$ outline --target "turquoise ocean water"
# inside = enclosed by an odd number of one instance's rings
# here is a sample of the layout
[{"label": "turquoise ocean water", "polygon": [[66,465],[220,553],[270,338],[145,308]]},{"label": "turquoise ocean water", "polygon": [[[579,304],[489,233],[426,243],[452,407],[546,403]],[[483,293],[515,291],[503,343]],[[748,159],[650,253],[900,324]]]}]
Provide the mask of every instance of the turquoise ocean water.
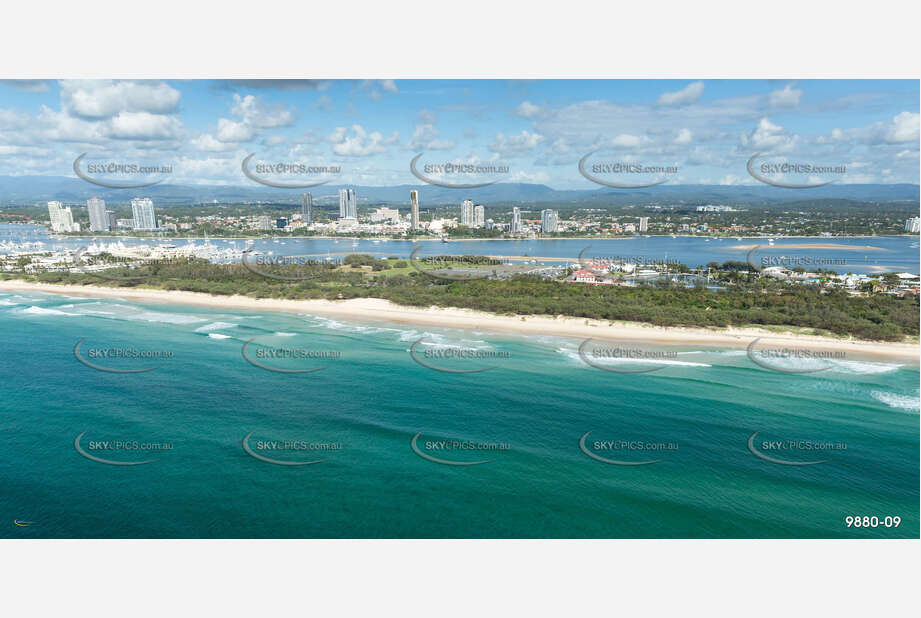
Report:
[{"label": "turquoise ocean water", "polygon": [[[580,341],[371,322],[357,323],[305,315],[157,304],[0,291],[0,430],[0,538],[234,537],[810,537],[889,538],[919,536],[919,378],[917,365],[855,360],[829,360],[827,370],[809,374],[780,373],[756,366],[743,351],[685,348],[650,373],[616,373],[587,365],[578,355]],[[273,349],[322,351],[327,358],[273,358],[258,351]],[[491,359],[448,360],[436,351],[462,349],[492,352]],[[97,351],[114,349],[161,355],[154,358],[91,358]],[[631,462],[659,460],[649,465],[612,465],[589,456],[579,446],[587,431],[586,450],[605,458]],[[847,516],[878,516],[878,527],[847,528]],[[748,438],[760,452],[794,463],[828,460],[814,465],[781,465],[753,455]],[[73,348],[80,341],[79,357],[103,368],[154,370],[131,373],[103,372],[77,360]],[[243,438],[254,454],[283,462],[324,461],[302,466],[271,464],[244,451]],[[446,373],[425,366],[486,369],[475,373]],[[819,453],[805,451],[804,442],[836,445]],[[120,462],[154,461],[140,465],[110,465],[82,455]],[[796,446],[774,451],[770,443],[786,441]],[[885,526],[886,517],[900,517],[898,528]],[[265,369],[319,369],[302,374]]]}]

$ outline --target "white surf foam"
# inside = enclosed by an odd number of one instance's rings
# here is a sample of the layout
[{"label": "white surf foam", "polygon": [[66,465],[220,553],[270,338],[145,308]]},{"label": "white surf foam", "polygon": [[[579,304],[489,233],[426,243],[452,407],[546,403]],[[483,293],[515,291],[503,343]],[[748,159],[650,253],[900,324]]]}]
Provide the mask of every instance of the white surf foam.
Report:
[{"label": "white surf foam", "polygon": [[26,309],[22,310],[22,313],[33,315],[54,315],[69,316],[73,316],[76,314],[73,314],[55,309],[39,307],[33,305]]},{"label": "white surf foam", "polygon": [[[600,358],[593,358],[587,355],[590,361],[595,364],[602,365],[630,365],[635,364],[696,367],[712,367],[712,364],[697,362],[672,360],[666,359],[641,359],[619,358],[604,357]],[[558,348],[557,352],[585,366],[590,366],[581,357],[576,349]]]},{"label": "white surf foam", "polygon": [[236,327],[238,324],[217,321],[197,328],[196,327],[195,332],[208,332],[214,330],[218,330]]},{"label": "white surf foam", "polygon": [[203,322],[207,322],[206,318],[199,318],[191,315],[160,312],[145,311],[134,315],[127,315],[125,319],[160,323],[183,324],[191,324]]},{"label": "white surf foam", "polygon": [[875,399],[891,407],[901,409],[918,411],[921,407],[921,394],[912,396],[908,396],[884,391],[875,390],[870,393]]}]

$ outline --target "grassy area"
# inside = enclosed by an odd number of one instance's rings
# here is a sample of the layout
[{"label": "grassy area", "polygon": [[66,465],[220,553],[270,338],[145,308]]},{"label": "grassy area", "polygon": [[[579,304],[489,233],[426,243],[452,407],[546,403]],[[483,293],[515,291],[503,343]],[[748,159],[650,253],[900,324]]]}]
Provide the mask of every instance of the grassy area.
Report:
[{"label": "grassy area", "polygon": [[[753,326],[777,332],[794,332],[872,340],[901,341],[919,336],[919,302],[914,294],[899,298],[883,294],[854,297],[839,289],[825,289],[814,286],[784,284],[773,279],[741,276],[720,292],[700,287],[691,288],[665,281],[633,287],[583,285],[525,275],[501,279],[444,280],[421,273],[405,260],[349,255],[346,264],[265,265],[260,275],[239,264],[212,264],[205,261],[146,265],[133,269],[123,267],[105,271],[106,275],[144,277],[119,282],[84,273],[50,272],[36,275],[4,273],[2,277],[49,283],[182,290],[221,295],[238,294],[258,298],[313,299],[383,298],[402,305],[422,307],[432,306],[468,308],[502,314],[564,316],[613,321],[639,322],[662,326],[716,327]],[[276,279],[265,274],[298,278],[291,280]]]}]

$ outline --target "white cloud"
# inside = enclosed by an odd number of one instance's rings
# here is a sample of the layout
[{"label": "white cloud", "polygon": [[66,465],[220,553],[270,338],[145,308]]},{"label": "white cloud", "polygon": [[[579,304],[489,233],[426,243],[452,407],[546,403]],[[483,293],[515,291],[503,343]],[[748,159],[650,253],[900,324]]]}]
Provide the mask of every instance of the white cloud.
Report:
[{"label": "white cloud", "polygon": [[236,148],[236,144],[221,142],[211,135],[207,134],[204,134],[196,138],[195,138],[190,141],[191,146],[197,150],[207,152],[224,152]]},{"label": "white cloud", "polygon": [[224,142],[242,142],[251,140],[256,134],[255,128],[243,122],[237,122],[223,118],[218,120],[216,136],[217,140]]},{"label": "white cloud", "polygon": [[280,145],[286,143],[287,139],[282,136],[270,136],[263,139],[263,144],[269,147]]},{"label": "white cloud", "polygon": [[105,136],[103,123],[85,121],[71,116],[64,112],[58,112],[42,104],[38,117],[38,123],[43,136],[54,141],[69,142],[98,142],[104,140]]},{"label": "white cloud", "polygon": [[748,136],[742,135],[742,145],[758,150],[767,150],[777,152],[782,152],[789,151],[799,143],[799,136],[789,134],[783,127],[771,123],[768,118],[762,118],[755,129]]},{"label": "white cloud", "polygon": [[490,150],[504,156],[519,154],[533,149],[545,139],[542,135],[524,130],[519,134],[507,136],[501,132],[497,134],[493,142],[489,147]]},{"label": "white cloud", "polygon": [[690,84],[683,89],[675,92],[663,93],[658,99],[658,104],[666,106],[674,106],[687,104],[695,102],[702,96],[704,89],[704,82],[698,81]]},{"label": "white cloud", "polygon": [[571,149],[564,139],[558,138],[551,143],[549,147],[552,153],[560,155],[569,153]]},{"label": "white cloud", "polygon": [[446,150],[455,147],[455,142],[451,140],[442,140],[436,125],[436,117],[434,113],[429,110],[421,110],[418,115],[418,123],[410,140],[408,146],[411,150]]},{"label": "white cloud", "polygon": [[294,117],[292,112],[280,106],[267,106],[254,95],[247,95],[243,97],[237,94],[233,95],[234,104],[231,111],[249,125],[259,128],[273,128],[289,126],[293,123]]},{"label": "white cloud", "polygon": [[153,114],[146,112],[121,112],[109,121],[110,127],[109,136],[118,139],[155,140],[177,139],[182,136],[183,130],[182,122],[174,116]]},{"label": "white cloud", "polygon": [[919,142],[919,114],[906,111],[900,113],[893,118],[891,126],[887,127],[885,134],[885,141],[892,143],[915,142]]},{"label": "white cloud", "polygon": [[149,82],[98,80],[64,80],[60,81],[62,108],[69,113],[79,117],[91,119],[105,119],[123,112],[147,112],[153,114],[166,114],[177,111],[181,93],[163,82]]},{"label": "white cloud", "polygon": [[648,138],[644,136],[640,136],[627,134],[622,134],[615,137],[609,141],[609,144],[614,147],[629,148],[635,148],[647,142]]},{"label": "white cloud", "polygon": [[514,113],[519,116],[526,118],[532,118],[538,115],[541,111],[540,107],[531,103],[528,101],[524,101],[516,108]]},{"label": "white cloud", "polygon": [[873,145],[882,144],[918,143],[921,132],[919,128],[919,120],[921,114],[905,111],[894,116],[890,122],[878,122],[864,127],[849,129],[834,128],[828,136],[820,136],[815,141],[820,144],[833,143],[855,142]]},{"label": "white cloud", "polygon": [[398,93],[399,91],[395,81],[391,79],[379,80],[369,80],[371,79],[362,81],[358,88],[359,91],[367,92],[368,96],[374,100],[380,100],[382,97],[382,91],[393,93]]},{"label": "white cloud", "polygon": [[799,104],[803,91],[794,89],[792,84],[788,84],[781,90],[772,91],[769,97],[770,106],[774,107],[794,107]]},{"label": "white cloud", "polygon": [[378,132],[369,133],[362,127],[356,124],[351,127],[352,135],[348,135],[348,130],[344,127],[337,127],[329,137],[328,141],[333,144],[333,152],[343,156],[365,156],[387,152],[389,146],[398,142],[399,136],[396,131],[388,138],[384,138],[382,134]]},{"label": "white cloud", "polygon": [[30,118],[28,114],[12,109],[0,109],[0,129],[11,130],[17,130],[26,128],[30,122]]},{"label": "white cloud", "polygon": [[718,164],[719,160],[712,152],[702,147],[698,146],[691,150],[687,157],[686,162],[689,165],[713,165]]},{"label": "white cloud", "polygon": [[692,132],[686,128],[682,128],[678,133],[678,134],[673,141],[674,144],[685,145],[691,143],[693,136]]}]

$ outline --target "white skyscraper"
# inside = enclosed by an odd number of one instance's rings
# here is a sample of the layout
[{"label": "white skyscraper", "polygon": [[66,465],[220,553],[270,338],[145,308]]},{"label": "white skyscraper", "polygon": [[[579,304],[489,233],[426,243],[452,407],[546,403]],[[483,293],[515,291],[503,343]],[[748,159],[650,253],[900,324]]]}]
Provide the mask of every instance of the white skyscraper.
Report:
[{"label": "white skyscraper", "polygon": [[79,225],[75,224],[73,220],[71,208],[62,206],[61,202],[57,201],[50,201],[48,204],[49,215],[52,229],[53,232],[62,233],[79,231]]},{"label": "white skyscraper", "polygon": [[559,231],[558,216],[557,211],[549,209],[541,210],[541,233],[555,233]]},{"label": "white skyscraper", "polygon": [[462,202],[461,209],[460,225],[473,228],[475,223],[474,212],[474,204],[471,200],[467,199]]},{"label": "white skyscraper", "polygon": [[344,219],[347,215],[348,209],[348,190],[343,188],[344,189],[339,189],[339,217]]},{"label": "white skyscraper", "polygon": [[340,218],[357,219],[357,196],[354,189],[340,189],[339,192]]},{"label": "white skyscraper", "polygon": [[106,210],[106,205],[104,200],[95,197],[87,201],[87,208],[89,215],[90,231],[95,232],[104,231],[108,231],[110,228],[108,212]]},{"label": "white skyscraper", "polygon": [[302,220],[305,225],[309,225],[313,223],[313,202],[311,193],[304,193],[302,196],[301,212]]},{"label": "white skyscraper", "polygon": [[153,202],[150,198],[133,198],[131,203],[134,225],[134,230],[153,230],[157,228],[157,224]]},{"label": "white skyscraper", "polygon": [[411,214],[411,230],[416,231],[420,229],[419,210],[419,195],[417,190],[410,190]]},{"label": "white skyscraper", "polygon": [[918,233],[921,229],[921,217],[914,217],[906,220],[904,228],[904,231],[911,233]]},{"label": "white skyscraper", "polygon": [[485,209],[483,205],[479,204],[474,206],[474,228],[483,228],[485,225]]},{"label": "white skyscraper", "polygon": [[638,225],[638,231],[642,233],[647,231],[648,227],[649,217],[640,217]]},{"label": "white skyscraper", "polygon": [[521,233],[521,220],[520,211],[519,207],[513,207],[510,228],[510,233]]}]

